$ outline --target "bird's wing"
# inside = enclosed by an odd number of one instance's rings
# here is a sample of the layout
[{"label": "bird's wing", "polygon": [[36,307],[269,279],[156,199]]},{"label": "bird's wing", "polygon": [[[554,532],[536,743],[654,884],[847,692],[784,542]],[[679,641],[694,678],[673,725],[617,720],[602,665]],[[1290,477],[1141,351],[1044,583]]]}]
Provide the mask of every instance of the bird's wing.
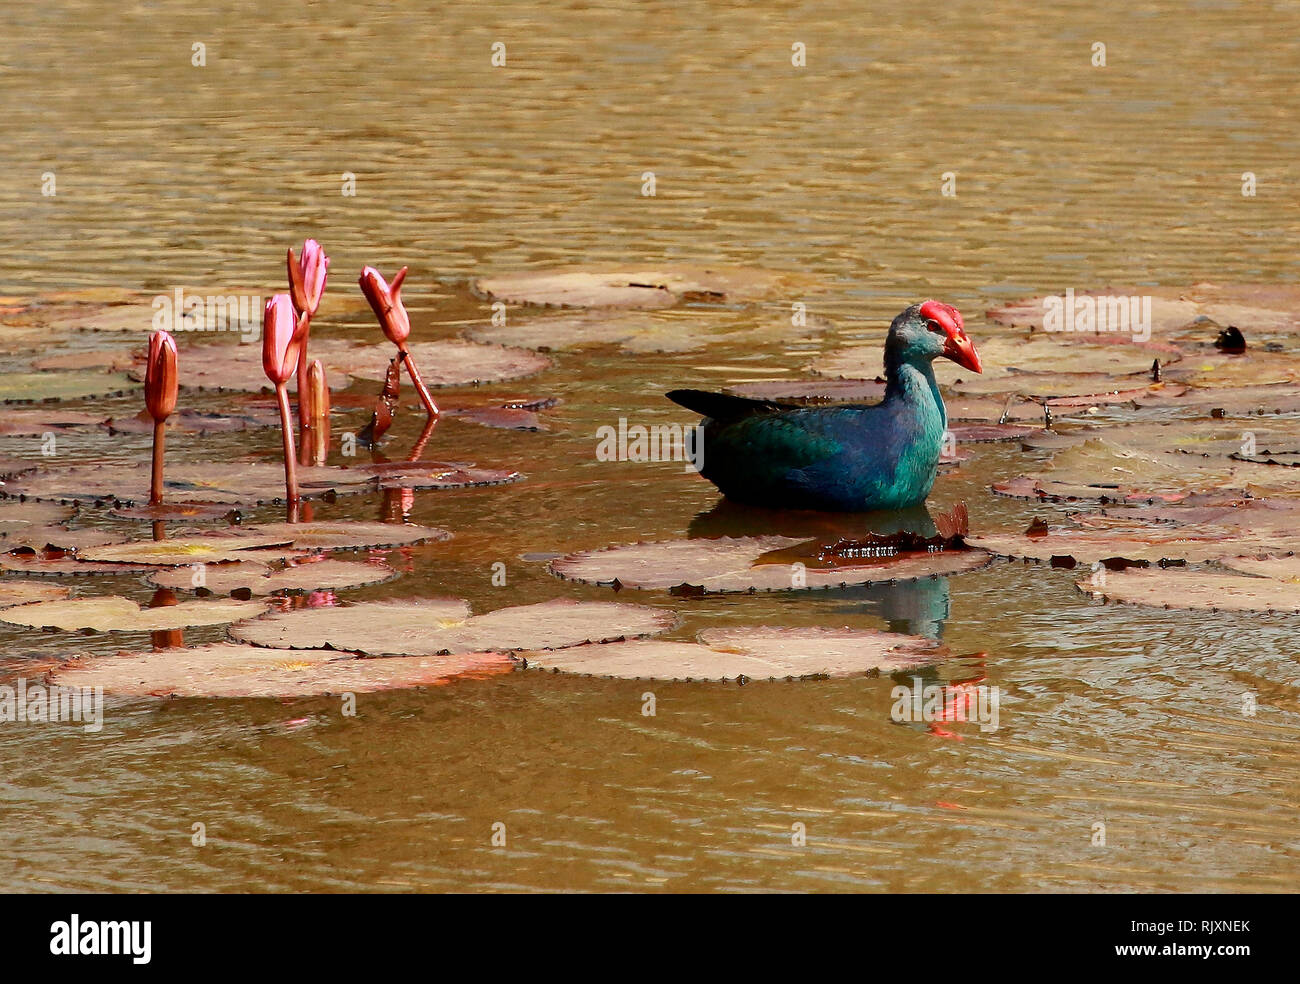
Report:
[{"label": "bird's wing", "polygon": [[690,410],[720,422],[728,422],[751,416],[778,413],[782,411],[800,408],[803,404],[773,400],[763,400],[690,389],[680,389],[666,393],[667,398]]}]

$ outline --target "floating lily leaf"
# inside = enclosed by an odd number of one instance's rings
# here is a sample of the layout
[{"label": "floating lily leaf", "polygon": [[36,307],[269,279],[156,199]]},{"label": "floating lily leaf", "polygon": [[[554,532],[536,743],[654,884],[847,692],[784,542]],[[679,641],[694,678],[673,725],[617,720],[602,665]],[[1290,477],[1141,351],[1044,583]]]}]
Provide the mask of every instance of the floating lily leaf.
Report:
[{"label": "floating lily leaf", "polygon": [[70,595],[70,589],[62,586],[37,584],[25,581],[0,580],[0,608],[6,608],[34,603],[64,599]]},{"label": "floating lily leaf", "polygon": [[[1246,330],[1265,332],[1284,332],[1300,330],[1300,289],[1289,285],[1263,284],[1216,284],[1202,283],[1180,288],[1124,287],[1074,293],[1076,300],[1087,297],[1096,298],[1152,296],[1151,329],[1154,338],[1175,337],[1200,317],[1222,325],[1235,324]],[[989,310],[985,315],[991,320],[1020,327],[1042,327],[1045,308],[1043,296]],[[1061,332],[1050,337],[1065,338],[1078,334],[1089,337],[1087,333]]]},{"label": "floating lily leaf", "polygon": [[1269,578],[1290,584],[1300,584],[1300,556],[1290,554],[1282,556],[1244,557],[1225,558],[1220,562],[1225,566],[1240,573]]},{"label": "floating lily leaf", "polygon": [[389,548],[450,539],[452,534],[446,530],[410,524],[371,522],[337,521],[332,522],[276,523],[260,524],[247,528],[244,534],[259,539],[270,538],[277,542],[290,543],[295,550],[316,550]]},{"label": "floating lily leaf", "polygon": [[890,673],[942,661],[944,651],[921,637],[867,630],[815,628],[753,628],[707,629],[699,635],[700,643],[648,640],[574,647],[547,652],[521,652],[528,666],[561,672],[630,679],[688,680],[767,679],[851,676],[875,671]]},{"label": "floating lily leaf", "polygon": [[225,600],[200,600],[153,608],[142,608],[128,598],[115,596],[101,596],[31,604],[0,611],[0,622],[35,628],[51,628],[67,631],[89,630],[101,632],[124,631],[165,631],[197,626],[221,624],[254,617],[262,612],[266,606],[262,602]]},{"label": "floating lily leaf", "polygon": [[379,487],[383,489],[436,489],[441,490],[510,484],[523,478],[522,473],[512,470],[480,468],[467,463],[453,463],[420,460],[415,462],[388,462],[381,465],[357,466],[359,471],[371,471],[378,476]]},{"label": "floating lily leaf", "polygon": [[[409,347],[427,385],[433,388],[505,381],[533,375],[551,366],[548,357],[529,350],[452,339],[413,343]],[[262,370],[259,346],[214,345],[188,349],[180,385],[193,388],[260,392],[270,388]],[[382,382],[395,350],[391,345],[378,343],[364,344],[345,339],[317,339],[313,337],[309,344],[310,358],[321,360],[331,388],[347,388],[353,378]],[[289,389],[294,391],[296,383],[290,379]],[[142,377],[143,369],[135,371]]]},{"label": "floating lily leaf", "polygon": [[160,566],[176,566],[241,560],[245,551],[253,548],[284,547],[272,556],[289,556],[294,550],[288,537],[266,534],[241,533],[237,535],[222,535],[155,541],[137,541],[111,544],[82,550],[81,559],[100,562],[146,564]]},{"label": "floating lily leaf", "polygon": [[138,389],[138,385],[126,374],[116,373],[67,371],[63,372],[30,372],[0,373],[0,403],[29,403],[117,396]]},{"label": "floating lily leaf", "polygon": [[948,430],[958,443],[979,443],[1018,440],[1033,435],[1041,434],[1044,429],[1040,426],[1033,426],[1018,424],[962,424],[954,423],[949,425]]},{"label": "floating lily leaf", "polygon": [[561,600],[503,609],[472,617],[465,602],[441,599],[400,602],[372,602],[334,608],[298,610],[274,614],[231,628],[231,637],[254,644],[279,648],[330,648],[374,655],[431,655],[446,652],[458,653],[554,648],[628,637],[644,636],[666,631],[676,624],[676,614],[662,609],[626,604]]},{"label": "floating lily leaf", "polygon": [[1300,585],[1264,577],[1198,572],[1179,572],[1159,570],[1128,570],[1076,583],[1079,589],[1090,596],[1107,601],[1170,609],[1197,609],[1278,612],[1300,612]]},{"label": "floating lily leaf", "polygon": [[95,576],[99,575],[110,576],[132,575],[149,572],[155,568],[143,565],[93,562],[85,561],[61,552],[38,552],[34,553],[0,554],[0,570],[34,576],[46,576],[57,577],[79,575]]},{"label": "floating lily leaf", "polygon": [[291,697],[366,692],[442,685],[459,678],[481,678],[514,671],[514,662],[501,653],[472,653],[438,656],[377,659],[358,659],[327,651],[287,651],[224,642],[198,647],[100,657],[73,661],[51,674],[51,682],[66,687],[103,687],[106,693],[122,696],[229,697]]},{"label": "floating lily leaf", "polygon": [[1014,395],[1002,397],[945,395],[945,405],[950,421],[984,421],[998,423],[1035,422],[1041,425],[1045,422],[1045,413],[1042,403]]},{"label": "floating lily leaf", "polygon": [[1095,564],[1109,561],[1154,564],[1164,562],[1182,562],[1199,563],[1237,554],[1243,549],[1241,541],[1226,532],[1176,532],[1170,529],[1152,529],[1144,533],[1133,530],[1053,529],[1046,533],[987,533],[966,538],[971,545],[998,555],[1050,563],[1053,567],[1074,568],[1076,564]]},{"label": "floating lily leaf", "polygon": [[61,370],[100,370],[112,372],[122,372],[135,367],[136,361],[131,349],[119,348],[118,349],[74,350],[47,355],[32,361],[32,369],[38,371]]},{"label": "floating lily leaf", "polygon": [[8,409],[0,421],[0,436],[41,436],[48,432],[57,432],[64,429],[82,427],[97,427],[103,422],[103,416],[84,412],[52,409]]},{"label": "floating lily leaf", "polygon": [[484,406],[469,406],[439,402],[442,415],[494,428],[535,431],[548,429],[538,416],[538,412],[555,406],[559,401],[554,398],[525,398]]},{"label": "floating lily leaf", "polygon": [[[165,498],[176,504],[188,502],[249,506],[282,501],[284,493],[283,466],[266,462],[209,462],[168,464],[164,489]],[[108,502],[120,507],[147,502],[149,473],[134,464],[113,465],[80,465],[31,471],[5,482],[4,494],[58,502]],[[300,492],[306,499],[371,491],[377,487],[375,478],[353,469],[334,467],[299,467],[298,472]]]},{"label": "floating lily leaf", "polygon": [[38,526],[54,525],[62,522],[73,515],[74,511],[69,507],[53,503],[10,499],[0,501],[0,535],[4,535]]},{"label": "floating lily leaf", "polygon": [[201,588],[219,596],[243,590],[259,596],[277,593],[343,589],[384,582],[397,575],[387,565],[328,559],[314,562],[301,563],[278,570],[271,570],[261,564],[242,562],[203,565],[201,578],[192,568],[177,567],[157,571],[148,579],[154,586],[191,591]]},{"label": "floating lily leaf", "polygon": [[472,285],[475,293],[488,299],[514,304],[550,307],[648,309],[669,307],[681,301],[703,300],[718,303],[748,302],[761,298],[805,278],[798,278],[755,269],[669,265],[648,265],[643,267],[590,267],[583,269],[551,269],[477,279]]},{"label": "floating lily leaf", "polygon": [[800,404],[818,404],[842,402],[859,403],[876,403],[883,399],[885,388],[883,380],[873,378],[861,379],[837,379],[815,378],[796,380],[766,380],[732,384],[726,387],[726,391],[732,394],[749,398],[782,401]]},{"label": "floating lily leaf", "polygon": [[75,552],[113,542],[118,539],[118,535],[107,530],[92,528],[84,528],[73,530],[61,525],[32,525],[0,533],[0,550],[10,551],[25,549],[33,551],[54,550]]},{"label": "floating lily leaf", "polygon": [[216,503],[198,502],[176,503],[164,502],[156,505],[118,506],[109,509],[109,515],[118,518],[146,522],[200,523],[220,522],[231,523],[240,521],[240,511],[229,503]]},{"label": "floating lily leaf", "polygon": [[898,553],[876,558],[837,562],[833,567],[818,566],[817,551],[810,548],[806,557],[789,553],[778,562],[767,561],[764,556],[808,543],[792,537],[765,536],[736,538],[696,539],[632,544],[570,554],[549,563],[550,572],[563,579],[586,583],[640,589],[698,588],[702,593],[788,590],[826,588],[954,574],[986,566],[990,557],[981,551],[957,551]]},{"label": "floating lily leaf", "polygon": [[[280,426],[279,417],[268,414],[230,415],[198,412],[190,409],[181,409],[172,414],[167,421],[167,430],[185,433],[202,434],[236,432]],[[106,419],[103,423],[111,432],[146,434],[153,434],[154,422],[145,410],[137,415]]]},{"label": "floating lily leaf", "polygon": [[1034,498],[1091,499],[1116,502],[1164,498],[1175,500],[1195,491],[1220,488],[1244,488],[1248,485],[1285,485],[1286,475],[1274,474],[1268,466],[1200,455],[1144,451],[1094,437],[1055,455],[1041,473],[997,484],[993,488],[999,494]]}]

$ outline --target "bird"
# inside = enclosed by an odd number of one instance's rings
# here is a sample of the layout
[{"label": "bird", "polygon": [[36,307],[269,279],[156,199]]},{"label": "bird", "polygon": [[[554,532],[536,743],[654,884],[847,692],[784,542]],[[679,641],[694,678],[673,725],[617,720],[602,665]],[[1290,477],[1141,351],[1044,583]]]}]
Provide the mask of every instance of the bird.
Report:
[{"label": "bird", "polygon": [[947,427],[947,413],[930,363],[942,356],[975,373],[983,370],[973,341],[965,334],[962,316],[954,307],[931,299],[909,306],[891,322],[884,348],[885,395],[878,404],[850,403],[816,406],[688,389],[670,390],[666,398],[705,417],[695,458],[698,470],[730,500],[769,508],[851,512],[904,509],[924,502],[933,487]]}]

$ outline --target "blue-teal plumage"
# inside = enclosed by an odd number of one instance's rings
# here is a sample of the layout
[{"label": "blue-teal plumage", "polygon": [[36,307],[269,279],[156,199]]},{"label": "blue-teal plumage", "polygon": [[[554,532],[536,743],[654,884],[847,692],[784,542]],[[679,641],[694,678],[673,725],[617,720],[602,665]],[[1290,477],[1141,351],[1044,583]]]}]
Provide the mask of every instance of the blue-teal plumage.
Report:
[{"label": "blue-teal plumage", "polygon": [[752,504],[789,508],[852,511],[906,508],[926,500],[935,480],[948,418],[930,362],[941,354],[979,372],[979,358],[963,330],[960,315],[949,306],[930,301],[907,308],[891,325],[885,348],[886,393],[881,403],[873,405],[850,404],[810,407],[677,390],[668,397],[706,415],[701,473],[731,499]]}]

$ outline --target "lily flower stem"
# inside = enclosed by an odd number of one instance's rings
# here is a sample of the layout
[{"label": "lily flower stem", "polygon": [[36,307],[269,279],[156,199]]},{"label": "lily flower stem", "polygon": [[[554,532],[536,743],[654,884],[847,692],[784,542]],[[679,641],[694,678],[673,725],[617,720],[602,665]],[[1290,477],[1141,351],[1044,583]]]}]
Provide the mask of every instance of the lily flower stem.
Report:
[{"label": "lily flower stem", "polygon": [[159,505],[162,501],[165,436],[165,420],[156,420],[154,424],[150,505]]},{"label": "lily flower stem", "polygon": [[304,429],[310,429],[312,425],[310,410],[306,396],[307,392],[307,374],[309,366],[306,356],[310,329],[310,313],[303,312],[301,316],[302,322],[302,334],[297,367],[297,400],[300,426]]},{"label": "lily flower stem", "polygon": [[430,418],[437,417],[440,412],[423,381],[411,355],[408,349],[403,344],[399,349],[400,357],[407,369],[413,384]]},{"label": "lily flower stem", "polygon": [[276,388],[282,425],[283,453],[285,466],[286,500],[292,507],[298,503],[299,497],[296,473],[296,459],[292,421],[286,384],[280,383]]}]

